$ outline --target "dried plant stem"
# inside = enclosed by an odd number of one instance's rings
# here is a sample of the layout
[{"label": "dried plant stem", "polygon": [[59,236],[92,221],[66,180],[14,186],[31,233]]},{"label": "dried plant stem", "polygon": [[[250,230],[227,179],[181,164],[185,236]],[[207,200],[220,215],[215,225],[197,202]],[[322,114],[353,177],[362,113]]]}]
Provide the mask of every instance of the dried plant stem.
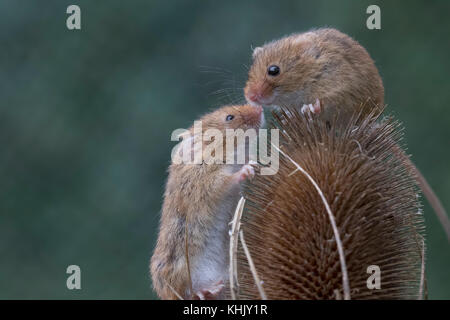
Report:
[{"label": "dried plant stem", "polygon": [[241,243],[242,246],[246,255],[249,265],[251,271],[256,285],[260,294],[262,300],[267,300],[267,297],[263,288],[259,277],[252,259],[248,248],[245,242],[244,236],[243,234],[243,230],[240,230],[239,234]]},{"label": "dried plant stem", "polygon": [[346,264],[343,246],[341,240],[338,229],[336,224],[335,219],[329,205],[322,191],[318,185],[312,177],[297,163],[279,148],[272,143],[272,146],[295,165],[298,171],[301,171],[309,180],[317,191],[321,198],[323,202],[329,218],[334,234],[339,255],[341,267],[342,275],[342,279],[344,295],[345,300],[351,300],[349,281]]},{"label": "dried plant stem", "polygon": [[422,243],[421,258],[422,258],[421,263],[421,274],[419,292],[419,300],[423,300],[424,298],[424,292],[425,274],[425,243],[424,239],[422,239]]},{"label": "dried plant stem", "polygon": [[237,299],[239,283],[238,284],[237,267],[237,258],[238,238],[238,234],[240,227],[240,223],[245,202],[245,198],[241,197],[236,208],[235,213],[233,219],[230,223],[232,225],[230,233],[230,243],[229,254],[230,258],[229,265],[229,271],[230,291],[232,301]]},{"label": "dried plant stem", "polygon": [[172,292],[176,295],[179,300],[184,300],[182,296],[168,283],[165,279],[163,279],[166,284]]},{"label": "dried plant stem", "polygon": [[188,275],[189,287],[191,297],[195,296],[194,295],[192,283],[191,273],[189,256],[188,243],[189,245],[188,238],[188,227],[187,229],[188,224],[188,220],[186,217],[185,232],[185,255],[187,270]]}]

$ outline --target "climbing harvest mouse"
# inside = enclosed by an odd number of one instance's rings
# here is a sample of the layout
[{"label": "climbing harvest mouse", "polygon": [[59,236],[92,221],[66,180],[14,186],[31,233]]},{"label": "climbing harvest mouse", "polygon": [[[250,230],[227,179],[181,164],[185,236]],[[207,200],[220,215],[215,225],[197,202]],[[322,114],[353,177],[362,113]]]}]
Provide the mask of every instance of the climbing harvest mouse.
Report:
[{"label": "climbing harvest mouse", "polygon": [[[223,288],[227,281],[228,259],[228,226],[240,197],[242,182],[254,174],[254,170],[250,163],[236,164],[207,163],[206,158],[200,163],[172,163],[169,168],[169,173],[163,203],[159,235],[150,266],[154,289],[161,299],[213,299],[224,298]],[[203,116],[201,120],[203,135],[209,128],[222,132],[225,140],[226,129],[258,129],[263,121],[262,107],[244,106],[226,106]],[[188,130],[194,137],[194,126]],[[202,141],[204,147],[212,141]],[[187,138],[181,144],[190,142]]]},{"label": "climbing harvest mouse", "polygon": [[[336,115],[345,122],[356,111],[364,111],[371,109],[361,107],[365,104],[370,104],[375,108],[384,108],[384,89],[382,81],[374,62],[368,53],[359,43],[340,31],[329,28],[323,28],[303,33],[291,35],[268,43],[253,50],[253,63],[249,71],[248,78],[244,91],[246,100],[252,105],[293,107],[318,114],[320,118],[329,121]],[[393,148],[394,153],[400,157],[408,158],[410,170],[439,218],[450,241],[450,223],[444,208],[424,177],[407,156],[396,144]]]}]

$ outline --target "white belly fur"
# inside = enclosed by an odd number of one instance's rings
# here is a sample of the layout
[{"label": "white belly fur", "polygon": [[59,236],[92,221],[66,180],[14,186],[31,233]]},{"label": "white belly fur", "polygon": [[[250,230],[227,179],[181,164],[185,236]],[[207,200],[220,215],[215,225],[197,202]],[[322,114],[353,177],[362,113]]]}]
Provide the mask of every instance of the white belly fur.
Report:
[{"label": "white belly fur", "polygon": [[239,197],[239,189],[231,195],[219,206],[215,216],[216,220],[214,225],[209,231],[205,230],[205,232],[209,232],[203,253],[196,258],[192,263],[191,270],[192,283],[194,292],[212,287],[220,281],[226,284],[228,280],[229,260],[229,224],[233,216]]}]

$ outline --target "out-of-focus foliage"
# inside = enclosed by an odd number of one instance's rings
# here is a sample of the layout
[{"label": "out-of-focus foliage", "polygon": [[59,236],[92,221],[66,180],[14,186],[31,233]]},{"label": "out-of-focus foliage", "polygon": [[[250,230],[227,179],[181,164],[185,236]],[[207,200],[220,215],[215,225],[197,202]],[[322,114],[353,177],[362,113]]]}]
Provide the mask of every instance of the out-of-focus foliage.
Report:
[{"label": "out-of-focus foliage", "polygon": [[[384,80],[388,110],[404,122],[409,150],[418,166],[436,189],[446,208],[450,208],[450,151],[447,144],[450,134],[450,41],[450,1],[377,1],[382,13],[382,31],[371,31],[366,28],[366,8],[372,1],[64,1],[2,0],[0,7],[0,298],[154,298],[148,273],[148,263],[156,237],[167,167],[174,142],[169,141],[172,130],[188,126],[201,114],[222,104],[243,101],[242,92],[252,47],[283,35],[322,26],[333,26],[354,37],[366,47],[376,61]],[[450,298],[450,249],[443,232],[429,206],[425,205],[428,250],[427,269],[429,298]],[[66,7],[78,3],[82,12],[82,31],[69,31],[66,27]],[[78,264],[82,271],[82,291],[66,290],[66,266]]]}]

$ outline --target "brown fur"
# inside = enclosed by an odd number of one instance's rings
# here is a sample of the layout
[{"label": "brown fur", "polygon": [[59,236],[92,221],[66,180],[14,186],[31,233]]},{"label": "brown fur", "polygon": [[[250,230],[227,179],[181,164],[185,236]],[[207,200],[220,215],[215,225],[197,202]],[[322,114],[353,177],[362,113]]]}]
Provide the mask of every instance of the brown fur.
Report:
[{"label": "brown fur", "polygon": [[[240,188],[235,171],[230,165],[216,164],[176,164],[172,163],[169,168],[169,174],[165,192],[159,234],[155,250],[151,260],[151,271],[153,282],[153,286],[159,297],[163,299],[176,299],[177,297],[169,285],[184,298],[191,298],[188,267],[186,261],[186,229],[187,235],[189,262],[192,269],[195,265],[197,256],[202,252],[209,241],[222,241],[223,247],[228,244],[227,230],[223,230],[223,239],[209,239],[209,234],[214,229],[218,218],[226,219],[227,224],[231,220],[233,211],[239,199]],[[259,128],[261,111],[251,106],[227,106],[201,117],[203,132],[212,128],[219,130],[225,135],[225,129],[238,129]],[[229,122],[225,121],[227,115],[234,115],[234,119]],[[227,215],[227,217],[217,217],[218,213]],[[191,134],[194,128],[190,128]]]},{"label": "brown fur", "polygon": [[[325,109],[320,117],[331,119],[335,113],[335,106],[345,107],[349,110],[340,110],[341,114],[350,114],[355,110],[359,110],[362,103],[369,101],[376,106],[383,107],[384,101],[384,90],[381,78],[375,65],[367,51],[357,42],[350,37],[334,29],[320,29],[301,34],[294,34],[269,43],[260,48],[256,48],[254,52],[254,62],[249,72],[248,81],[244,90],[247,100],[250,92],[261,92],[262,98],[268,99],[271,105],[290,107],[300,107],[304,104],[315,103],[316,97],[320,99]],[[267,68],[272,65],[280,66],[280,74],[276,76],[267,75]]]},{"label": "brown fur", "polygon": [[[247,99],[251,104],[272,105],[301,108],[303,104],[312,104],[319,98],[323,109],[320,114],[320,118],[329,121],[337,114],[341,121],[347,121],[353,112],[363,110],[369,111],[373,109],[380,110],[384,107],[384,87],[376,66],[367,51],[357,41],[335,29],[324,28],[300,34],[296,34],[274,41],[254,50],[254,61],[249,73],[248,81],[244,90]],[[391,151],[401,158],[409,163],[409,168],[439,219],[450,242],[450,221],[445,209],[425,178],[410,159],[399,148],[394,145]],[[267,68],[272,65],[279,65],[281,72],[276,76],[267,75]],[[261,96],[260,101],[251,101],[249,97],[256,92]],[[361,106],[367,104],[373,108],[361,108]]]},{"label": "brown fur", "polygon": [[[419,211],[416,186],[404,160],[392,156],[391,147],[399,142],[401,129],[398,123],[385,119],[375,126],[379,113],[374,111],[363,117],[365,110],[351,119],[348,126],[344,126],[334,118],[330,128],[316,118],[305,117],[296,110],[291,110],[289,115],[282,109],[275,118],[284,142],[281,149],[308,172],[318,184],[331,207],[343,243],[352,299],[417,299],[420,285],[423,218]],[[246,241],[265,291],[269,299],[338,299],[343,297],[341,265],[330,222],[321,199],[312,185],[300,171],[293,173],[296,167],[281,154],[278,174],[271,176],[255,175],[245,194],[247,204],[242,223]],[[241,249],[238,256],[241,298],[254,299],[260,298],[244,255]],[[370,275],[365,271],[369,265],[378,265],[381,269],[381,290],[369,290],[365,283]]]}]

